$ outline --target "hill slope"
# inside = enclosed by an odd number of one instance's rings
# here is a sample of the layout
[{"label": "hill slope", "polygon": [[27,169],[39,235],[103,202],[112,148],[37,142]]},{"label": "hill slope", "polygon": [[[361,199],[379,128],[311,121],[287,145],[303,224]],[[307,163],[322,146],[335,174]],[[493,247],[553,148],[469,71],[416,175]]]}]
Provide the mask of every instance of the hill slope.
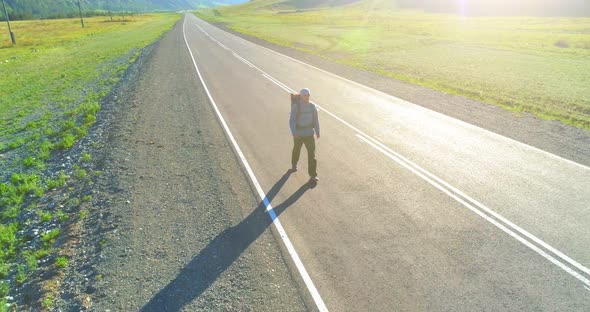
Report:
[{"label": "hill slope", "polygon": [[584,0],[522,0],[518,1],[504,0],[493,1],[489,0],[438,0],[434,1],[430,0],[253,0],[236,7],[244,10],[259,9],[277,9],[281,10],[288,9],[307,9],[338,6],[352,4],[374,8],[387,8],[416,9],[436,13],[452,13],[473,16],[590,16],[590,1]]}]

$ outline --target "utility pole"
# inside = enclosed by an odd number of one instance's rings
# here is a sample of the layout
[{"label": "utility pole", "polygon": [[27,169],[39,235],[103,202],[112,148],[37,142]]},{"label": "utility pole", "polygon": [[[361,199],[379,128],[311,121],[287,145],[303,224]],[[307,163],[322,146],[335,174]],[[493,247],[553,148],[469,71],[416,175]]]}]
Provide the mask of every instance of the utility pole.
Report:
[{"label": "utility pole", "polygon": [[16,42],[14,34],[11,30],[11,26],[10,25],[8,13],[6,7],[4,0],[2,0],[2,2],[6,18],[7,24],[8,24],[8,28],[12,43],[14,46],[16,43]]},{"label": "utility pole", "polygon": [[80,17],[82,26],[83,29],[85,26],[82,14],[81,5],[81,0],[78,0],[78,4]]}]

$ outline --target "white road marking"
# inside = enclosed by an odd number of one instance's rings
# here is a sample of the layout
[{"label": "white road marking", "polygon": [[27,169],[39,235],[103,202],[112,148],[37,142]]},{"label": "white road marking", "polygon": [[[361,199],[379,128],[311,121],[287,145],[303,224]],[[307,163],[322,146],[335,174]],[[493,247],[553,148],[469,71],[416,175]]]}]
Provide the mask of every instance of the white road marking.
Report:
[{"label": "white road marking", "polygon": [[218,108],[212,96],[207,87],[198,67],[185,35],[185,22],[183,22],[183,32],[184,40],[193,62],[194,67],[203,86],[210,100],[219,120],[228,136],[235,150],[243,164],[249,176],[266,208],[266,210],[269,214],[276,228],[306,285],[319,311],[328,311],[326,306],[298,255],[287,234],[275,213],[267,197],[233,135]]},{"label": "white road marking", "polygon": [[[509,227],[525,236],[586,274],[590,275],[590,269],[584,266],[543,241],[487,207],[433,174],[419,166],[400,154],[393,151],[382,143],[366,134],[342,119],[318,105],[314,102],[319,109],[324,111],[356,132],[358,137],[372,146],[380,146],[379,151],[387,150],[388,155],[396,155],[395,160],[399,162],[397,159],[403,159],[404,166],[434,186],[442,190],[451,197],[458,201],[466,207],[505,232],[567,272],[585,284],[590,286],[590,280],[581,275],[577,272],[537,247],[522,237],[490,217],[484,214],[481,210],[485,211]],[[295,91],[262,70],[256,67],[264,76],[283,89],[293,94]],[[209,37],[211,36],[198,25],[196,26]],[[474,208],[471,204],[480,208],[481,209]],[[235,52],[231,51],[235,55],[240,55]],[[585,167],[585,166],[572,162],[575,164]],[[465,200],[472,202],[468,204]],[[443,184],[446,188],[442,187]]]},{"label": "white road marking", "polygon": [[[392,153],[388,151],[374,142],[368,137],[367,138],[357,133],[357,137],[363,141],[409,170],[458,202],[476,214],[500,229],[520,242],[559,267],[585,284],[590,286],[590,280],[586,278],[571,268],[547,253],[521,236],[516,233],[494,219],[483,213],[483,212],[464,200],[448,189],[414,168]],[[582,268],[587,269],[582,266]]]},{"label": "white road marking", "polygon": [[265,73],[263,73],[263,76],[283,89],[288,92],[289,92],[293,91],[288,87],[283,84],[272,77],[268,75]]},{"label": "white road marking", "polygon": [[558,256],[578,269],[589,275],[590,275],[590,270],[584,266],[569,257],[528,232],[492,210],[448,183],[398,153],[393,151],[382,143],[366,135],[365,136],[377,143],[381,147],[391,153],[402,159],[407,163],[452,191],[478,207],[520,233],[548,250]]},{"label": "white road marking", "polygon": [[254,66],[239,55],[237,53],[233,52],[232,53],[233,55],[241,61],[247,65],[251,67],[255,67]]},{"label": "white road marking", "polygon": [[[469,127],[475,128],[510,141],[520,144],[551,157],[580,167],[590,171],[590,167],[584,165],[551,153],[538,148],[501,135],[483,128],[471,124],[448,116],[413,103],[403,100],[391,95],[356,82],[319,68],[283,54],[263,46],[258,45],[240,37],[213,26],[200,18],[200,21],[217,30],[221,31],[238,39],[248,44],[254,45],[286,58],[335,77],[354,84],[363,88],[383,95],[396,101],[403,102],[418,106],[430,111],[443,117],[443,118],[447,118],[463,124]],[[208,36],[210,36],[200,25],[196,24],[195,25]]]}]

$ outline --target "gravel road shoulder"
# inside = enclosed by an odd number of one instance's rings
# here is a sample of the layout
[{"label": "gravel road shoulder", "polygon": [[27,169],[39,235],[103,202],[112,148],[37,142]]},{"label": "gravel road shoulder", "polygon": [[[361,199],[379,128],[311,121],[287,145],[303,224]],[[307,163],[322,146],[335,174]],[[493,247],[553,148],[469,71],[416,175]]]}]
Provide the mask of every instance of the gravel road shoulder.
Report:
[{"label": "gravel road shoulder", "polygon": [[282,251],[281,242],[276,240],[268,218],[256,197],[209,103],[206,95],[196,75],[183,40],[181,19],[161,40],[145,51],[130,72],[134,76],[120,92],[117,100],[119,107],[111,112],[113,119],[99,157],[98,169],[103,172],[96,184],[95,199],[83,227],[78,249],[72,257],[74,264],[67,273],[56,309],[71,311],[83,309],[94,311],[308,311],[308,300]]}]

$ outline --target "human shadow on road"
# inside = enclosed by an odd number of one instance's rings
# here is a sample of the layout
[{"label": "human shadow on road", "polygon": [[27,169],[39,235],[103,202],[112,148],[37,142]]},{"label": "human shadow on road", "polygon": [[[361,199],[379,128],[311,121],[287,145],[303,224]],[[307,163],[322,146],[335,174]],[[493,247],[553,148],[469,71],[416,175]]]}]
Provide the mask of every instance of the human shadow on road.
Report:
[{"label": "human shadow on road", "polygon": [[[234,261],[273,223],[266,211],[266,207],[264,199],[252,213],[236,226],[227,229],[216,237],[197,255],[186,265],[173,281],[155,295],[140,311],[179,311],[182,307],[201,295],[209,286],[213,284]],[[277,217],[300,198],[308,189],[315,187],[314,183],[306,183],[281,204],[272,207]],[[291,175],[291,171],[287,171],[266,195],[270,204]]]}]

